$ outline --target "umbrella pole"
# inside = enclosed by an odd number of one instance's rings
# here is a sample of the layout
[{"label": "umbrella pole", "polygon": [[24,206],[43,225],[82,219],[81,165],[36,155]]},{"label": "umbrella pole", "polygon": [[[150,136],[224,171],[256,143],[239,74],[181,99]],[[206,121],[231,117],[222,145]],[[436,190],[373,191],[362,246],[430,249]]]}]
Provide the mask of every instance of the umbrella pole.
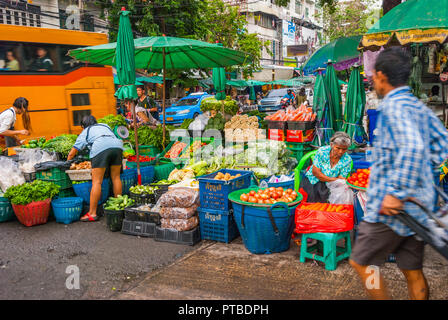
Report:
[{"label": "umbrella pole", "polygon": [[166,130],[165,117],[166,119],[165,110],[165,103],[166,77],[166,59],[165,50],[163,47],[163,81],[162,98],[163,126],[163,140],[162,144],[164,149],[165,147],[166,134]]},{"label": "umbrella pole", "polygon": [[141,185],[141,175],[140,171],[139,152],[139,146],[137,130],[136,113],[135,103],[136,102],[132,101],[132,108],[133,120],[134,132],[135,142],[136,154],[137,168],[137,172],[138,184]]}]

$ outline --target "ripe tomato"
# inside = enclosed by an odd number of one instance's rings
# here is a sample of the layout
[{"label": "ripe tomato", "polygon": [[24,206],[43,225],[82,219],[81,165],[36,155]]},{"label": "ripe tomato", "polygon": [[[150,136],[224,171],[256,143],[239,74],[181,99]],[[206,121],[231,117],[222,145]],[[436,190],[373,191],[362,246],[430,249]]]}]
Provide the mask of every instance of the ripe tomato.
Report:
[{"label": "ripe tomato", "polygon": [[264,200],[260,199],[259,199],[257,203],[260,204],[264,204]]},{"label": "ripe tomato", "polygon": [[276,188],[277,193],[282,194],[283,194],[283,190],[284,191],[282,187],[277,187],[279,188]]},{"label": "ripe tomato", "polygon": [[258,200],[254,197],[250,196],[248,200],[250,203],[256,203],[257,201]]},{"label": "ripe tomato", "polygon": [[253,190],[252,190],[249,192],[249,196],[253,196],[257,193]]},{"label": "ripe tomato", "polygon": [[274,199],[278,199],[279,198],[279,194],[276,192],[272,192],[270,195],[271,198]]},{"label": "ripe tomato", "polygon": [[271,204],[272,203],[271,200],[267,199],[265,201],[264,199],[264,204]]},{"label": "ripe tomato", "polygon": [[271,187],[268,189],[270,192],[274,192],[276,189],[277,188]]},{"label": "ripe tomato", "polygon": [[240,200],[246,202],[248,201],[248,196],[246,194],[242,194],[240,197]]},{"label": "ripe tomato", "polygon": [[257,200],[260,199],[260,195],[259,194],[255,194],[254,196]]},{"label": "ripe tomato", "polygon": [[289,194],[291,194],[294,190],[290,188],[285,191]]},{"label": "ripe tomato", "polygon": [[260,188],[257,192],[258,194],[262,194],[263,192],[262,188],[261,190]]}]

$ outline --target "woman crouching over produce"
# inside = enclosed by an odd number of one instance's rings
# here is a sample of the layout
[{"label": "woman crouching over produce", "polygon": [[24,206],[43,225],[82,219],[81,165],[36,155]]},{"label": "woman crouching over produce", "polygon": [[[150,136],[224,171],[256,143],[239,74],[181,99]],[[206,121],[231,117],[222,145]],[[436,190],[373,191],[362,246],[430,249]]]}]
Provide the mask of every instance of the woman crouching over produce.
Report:
[{"label": "woman crouching over produce", "polygon": [[113,185],[114,197],[122,194],[122,184],[120,178],[122,159],[123,145],[121,140],[117,138],[109,126],[105,124],[98,124],[94,116],[85,116],[81,122],[82,131],[68,156],[67,160],[73,159],[78,152],[86,147],[90,150],[90,154],[92,169],[92,188],[90,196],[90,205],[89,212],[81,218],[81,221],[96,221],[99,219],[96,213],[101,194],[101,187],[104,177],[110,175]]},{"label": "woman crouching over produce", "polygon": [[313,164],[307,171],[305,175],[301,180],[300,186],[308,195],[307,202],[314,203],[316,202],[327,203],[329,198],[330,192],[325,182],[330,182],[339,179],[344,179],[350,174],[352,160],[350,156],[346,153],[348,148],[351,144],[351,138],[344,132],[336,132],[330,140],[330,146],[324,146],[319,148],[313,159]]}]

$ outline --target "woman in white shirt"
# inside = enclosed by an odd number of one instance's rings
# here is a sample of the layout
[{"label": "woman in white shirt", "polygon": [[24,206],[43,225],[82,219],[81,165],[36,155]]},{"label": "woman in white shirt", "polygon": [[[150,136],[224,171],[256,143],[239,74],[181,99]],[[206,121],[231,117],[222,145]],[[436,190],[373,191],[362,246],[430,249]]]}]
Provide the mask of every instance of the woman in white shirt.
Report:
[{"label": "woman in white shirt", "polygon": [[[22,97],[18,97],[14,102],[12,107],[3,111],[0,115],[0,145],[4,147],[11,147],[16,146],[21,144],[17,136],[20,135],[29,135],[31,130],[31,125],[29,113],[28,108],[28,100]],[[15,130],[14,127],[16,120],[16,115],[21,115],[24,128],[24,130]]]}]

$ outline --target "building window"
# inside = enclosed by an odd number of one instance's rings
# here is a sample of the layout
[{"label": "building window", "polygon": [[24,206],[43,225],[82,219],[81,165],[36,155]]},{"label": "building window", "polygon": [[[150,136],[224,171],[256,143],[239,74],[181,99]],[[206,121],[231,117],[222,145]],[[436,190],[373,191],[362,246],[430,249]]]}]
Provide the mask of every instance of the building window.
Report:
[{"label": "building window", "polygon": [[83,30],[85,31],[89,31],[93,32],[94,30],[94,20],[93,16],[88,14],[84,14],[83,17]]},{"label": "building window", "polygon": [[80,126],[82,121],[83,117],[91,115],[91,110],[77,110],[79,111],[74,111],[72,112],[73,118],[73,125],[76,126]]},{"label": "building window", "polygon": [[89,94],[87,93],[83,93],[81,94],[71,94],[71,105],[74,106],[81,106],[90,105],[90,101]]},{"label": "building window", "polygon": [[309,8],[306,8],[305,11],[305,17],[308,18],[309,14]]},{"label": "building window", "polygon": [[301,0],[295,0],[295,12],[300,15],[302,14],[302,5]]},{"label": "building window", "polygon": [[255,24],[264,28],[271,29],[275,29],[275,22],[272,16],[267,15],[263,13],[261,13],[254,16],[254,18]]}]

